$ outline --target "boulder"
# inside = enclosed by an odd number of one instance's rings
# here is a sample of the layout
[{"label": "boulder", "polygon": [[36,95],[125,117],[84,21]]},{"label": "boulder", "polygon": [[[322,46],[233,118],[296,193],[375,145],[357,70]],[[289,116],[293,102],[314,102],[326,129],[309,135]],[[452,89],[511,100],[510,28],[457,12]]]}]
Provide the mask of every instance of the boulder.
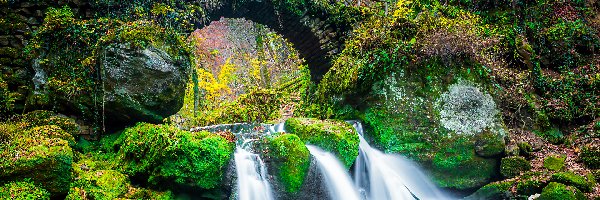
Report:
[{"label": "boulder", "polygon": [[142,49],[138,48],[134,48],[125,44],[113,44],[104,49],[104,51],[99,58],[99,63],[103,70],[104,104],[104,113],[108,121],[120,124],[131,124],[132,122],[143,121],[156,123],[160,122],[165,118],[177,112],[183,104],[183,99],[185,91],[187,78],[187,63],[176,62],[164,50],[151,46]]}]

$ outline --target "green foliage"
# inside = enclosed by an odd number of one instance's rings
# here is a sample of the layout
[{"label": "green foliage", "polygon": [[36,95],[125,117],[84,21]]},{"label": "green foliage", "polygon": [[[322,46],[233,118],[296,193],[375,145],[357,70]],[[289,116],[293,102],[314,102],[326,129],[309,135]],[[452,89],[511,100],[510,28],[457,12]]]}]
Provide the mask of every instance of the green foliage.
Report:
[{"label": "green foliage", "polygon": [[586,146],[587,147],[583,147],[579,157],[583,162],[586,166],[592,169],[600,169],[600,148],[596,147]]},{"label": "green foliage", "polygon": [[534,133],[539,136],[543,138],[549,142],[555,144],[559,144],[563,143],[565,138],[564,137],[563,133],[557,128],[553,128],[545,131],[535,130]]},{"label": "green foliage", "polygon": [[8,83],[2,79],[2,76],[0,76],[0,116],[5,116],[12,112],[14,108],[14,104],[19,94],[10,90],[9,91]]},{"label": "green foliage", "polygon": [[208,189],[214,188],[220,183],[223,174],[224,168],[228,163],[233,150],[233,144],[220,136],[205,132],[194,133],[180,130],[176,127],[165,125],[156,125],[144,123],[139,123],[135,126],[124,130],[119,139],[115,140],[115,144],[119,146],[118,156],[121,161],[122,167],[125,173],[134,176],[147,174],[148,182],[156,185],[169,182]]},{"label": "green foliage", "polygon": [[574,21],[561,20],[557,23],[547,29],[543,32],[543,36],[546,41],[540,41],[545,43],[548,47],[539,49],[540,54],[547,55],[548,60],[553,66],[557,66],[559,70],[569,69],[580,66],[583,64],[587,64],[589,55],[596,49],[600,47],[600,41],[595,30],[587,25],[583,20],[579,19]]},{"label": "green foliage", "polygon": [[587,199],[581,191],[580,191],[576,188],[559,183],[553,182],[551,182],[543,189],[541,195],[537,198],[540,200],[561,200],[568,199],[579,200],[583,200]]},{"label": "green foliage", "polygon": [[500,170],[501,174],[505,177],[510,178],[517,176],[522,172],[527,171],[531,169],[531,164],[527,160],[522,157],[514,156],[516,157],[506,157],[501,160]]},{"label": "green foliage", "polygon": [[70,190],[66,198],[66,199],[70,200],[83,199],[87,199],[108,200],[117,198],[128,192],[129,182],[127,176],[116,171],[112,170],[100,170],[96,171],[89,171],[80,176],[77,180],[73,182]]},{"label": "green foliage", "polygon": [[587,181],[585,177],[576,174],[572,172],[560,172],[552,175],[551,180],[551,181],[561,183],[568,185],[571,185],[576,187],[580,190],[584,192],[591,192],[592,190],[593,185],[591,182]]},{"label": "green foliage", "polygon": [[541,192],[544,187],[545,187],[546,183],[539,180],[535,178],[529,178],[531,179],[522,180],[518,182],[517,187],[517,193],[521,195],[526,195],[528,196],[536,194]]},{"label": "green foliage", "polygon": [[529,156],[533,150],[533,148],[529,143],[525,142],[522,142],[518,144],[519,149],[519,153],[522,155],[527,156]]},{"label": "green foliage", "polygon": [[304,143],[297,135],[291,134],[282,134],[270,140],[269,153],[270,157],[274,160],[274,164],[278,171],[279,177],[283,183],[287,192],[292,193],[298,192],[301,188],[308,171],[310,163],[310,154]]},{"label": "green foliage", "polygon": [[46,200],[50,199],[50,194],[44,189],[37,186],[29,180],[14,182],[10,182],[0,187],[0,198],[3,199],[23,200],[40,199]]},{"label": "green foliage", "polygon": [[503,197],[505,194],[510,193],[510,189],[514,183],[514,181],[504,181],[502,182],[490,183],[482,187],[476,191],[476,192],[469,196],[464,198],[465,200],[484,199],[490,199],[494,198]]},{"label": "green foliage", "polygon": [[295,134],[306,143],[315,145],[320,147],[327,151],[333,152],[348,169],[353,164],[358,154],[359,137],[351,125],[341,120],[321,120],[309,118],[290,118],[285,123],[286,130],[293,134]]},{"label": "green foliage", "polygon": [[566,156],[564,155],[550,155],[544,159],[544,163],[543,164],[544,168],[554,171],[561,171],[564,167]]},{"label": "green foliage", "polygon": [[[73,141],[72,136],[68,134],[56,125],[48,125],[55,121],[46,119],[47,124],[43,124],[45,119],[41,118],[37,121],[31,121],[25,120],[4,122],[0,123],[0,143],[0,166],[3,170],[0,173],[0,178],[5,181],[20,180],[24,178],[28,178],[37,183],[41,184],[45,189],[53,194],[64,194],[68,191],[68,187],[72,177],[71,173],[73,158],[73,153],[68,141]],[[27,119],[27,115],[20,118]],[[68,140],[60,139],[64,138]]]}]

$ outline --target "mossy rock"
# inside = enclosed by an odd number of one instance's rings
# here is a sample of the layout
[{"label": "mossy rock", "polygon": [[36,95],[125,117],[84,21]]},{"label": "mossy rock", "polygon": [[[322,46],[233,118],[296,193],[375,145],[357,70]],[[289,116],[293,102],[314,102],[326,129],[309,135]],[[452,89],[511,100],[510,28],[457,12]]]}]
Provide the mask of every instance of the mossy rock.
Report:
[{"label": "mossy rock", "polygon": [[208,189],[216,188],[221,182],[225,167],[227,166],[234,149],[234,144],[221,136],[207,132],[194,132],[182,131],[175,127],[167,125],[156,125],[144,123],[138,123],[136,126],[125,129],[119,138],[114,142],[119,148],[117,155],[120,160],[121,166],[124,172],[132,176],[145,176],[148,182],[156,185],[168,183],[177,184]]},{"label": "mossy rock", "polygon": [[533,148],[530,143],[524,142],[522,142],[518,144],[519,150],[519,154],[525,156],[529,156],[533,150]]},{"label": "mossy rock", "polygon": [[73,136],[62,129],[59,126],[55,125],[43,125],[45,126],[41,126],[35,127],[29,130],[27,134],[31,137],[41,137],[54,138],[58,138],[67,141],[72,148],[75,144],[75,140]]},{"label": "mossy rock", "polygon": [[500,155],[503,153],[506,145],[505,142],[504,137],[497,134],[493,133],[490,131],[485,131],[475,136],[475,150],[478,156],[487,157],[492,157]]},{"label": "mossy rock", "polygon": [[478,157],[476,155],[471,142],[468,138],[463,137],[453,140],[449,140],[449,144],[445,144],[439,151],[435,153],[432,162],[431,169],[434,180],[439,186],[460,189],[472,189],[488,183],[496,173],[497,167],[495,159],[489,159]]},{"label": "mossy rock", "polygon": [[560,172],[552,175],[551,180],[551,181],[565,184],[574,186],[584,192],[591,192],[593,187],[593,184],[587,180],[586,179],[586,178],[580,175],[576,174],[572,172]]},{"label": "mossy rock", "polygon": [[50,193],[44,189],[37,186],[30,181],[25,181],[11,182],[3,185],[0,189],[0,199],[24,200],[33,200],[31,199],[50,200]]},{"label": "mossy rock", "polygon": [[561,155],[552,155],[547,157],[546,157],[543,164],[544,168],[555,171],[560,171],[564,168],[564,164],[566,157],[567,156]]},{"label": "mossy rock", "polygon": [[338,158],[348,168],[353,164],[358,154],[359,140],[359,136],[351,125],[341,120],[321,120],[309,118],[290,118],[285,123],[286,130],[294,134],[307,143],[312,144],[331,152],[335,153]]},{"label": "mossy rock", "polygon": [[2,146],[1,144],[2,151],[0,151],[0,179],[8,181],[13,180],[19,180],[24,178],[28,178],[37,183],[43,186],[43,188],[50,192],[54,195],[67,193],[71,179],[73,156],[73,152],[68,141],[58,138],[52,138],[43,134],[39,134],[29,135],[30,132],[21,130],[22,127],[8,124],[2,124],[3,130],[9,132],[8,138]]},{"label": "mossy rock", "polygon": [[529,178],[531,179],[522,180],[517,183],[517,187],[516,187],[518,195],[533,195],[541,192],[544,187],[546,186],[546,182],[544,182],[535,178]]},{"label": "mossy rock", "polygon": [[583,162],[586,166],[592,169],[600,169],[600,148],[596,147],[586,146],[587,147],[583,147],[581,152],[579,155],[579,157]]},{"label": "mossy rock", "polygon": [[81,130],[80,126],[75,122],[75,120],[55,113],[51,111],[41,110],[37,110],[28,113],[22,116],[21,120],[27,123],[29,127],[34,127],[48,125],[55,125],[73,136],[77,136]]},{"label": "mossy rock", "polygon": [[287,192],[291,193],[295,193],[300,190],[308,171],[310,164],[310,153],[301,139],[297,136],[293,134],[283,134],[272,139],[269,144],[269,156],[274,160],[274,165],[278,172],[278,177],[283,183]]},{"label": "mossy rock", "polygon": [[484,186],[479,189],[474,193],[464,198],[464,200],[479,200],[483,199],[490,200],[495,200],[510,199],[512,196],[510,189],[514,183],[514,181],[503,181],[505,182],[490,183]]},{"label": "mossy rock", "polygon": [[501,161],[500,170],[501,174],[505,177],[510,178],[517,176],[522,172],[527,171],[531,169],[531,165],[529,161],[522,157],[516,156],[512,156],[514,157],[507,157],[502,159]]},{"label": "mossy rock", "polygon": [[536,199],[539,200],[567,200],[565,199],[574,200],[585,200],[587,199],[584,195],[580,190],[576,188],[571,186],[567,186],[561,183],[551,182],[543,189],[541,195]]},{"label": "mossy rock", "polygon": [[111,200],[121,196],[128,192],[128,189],[130,185],[128,177],[120,172],[112,170],[98,170],[96,171],[90,171],[83,174],[73,183],[69,192],[66,198],[68,200],[88,199],[105,200]]}]

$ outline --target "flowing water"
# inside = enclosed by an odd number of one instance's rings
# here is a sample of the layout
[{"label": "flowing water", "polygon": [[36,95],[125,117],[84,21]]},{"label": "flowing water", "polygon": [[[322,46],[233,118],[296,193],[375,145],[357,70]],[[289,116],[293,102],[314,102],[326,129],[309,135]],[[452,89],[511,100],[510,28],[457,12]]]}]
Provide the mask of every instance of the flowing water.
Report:
[{"label": "flowing water", "polygon": [[363,137],[363,130],[362,126],[359,122],[351,121],[359,135],[360,139],[359,150],[359,156],[355,162],[354,183],[358,188],[364,198],[372,200],[385,200],[389,199],[394,200],[425,199],[451,199],[430,182],[428,177],[420,171],[419,167],[409,160],[398,155],[386,154],[370,146]]},{"label": "flowing water", "polygon": [[359,196],[358,191],[354,185],[351,178],[342,164],[336,157],[336,156],[329,152],[327,152],[315,146],[310,145],[306,145],[311,154],[316,160],[325,180],[326,185],[331,198],[337,200],[358,200],[362,199]]},{"label": "flowing water", "polygon": [[266,166],[257,154],[254,154],[240,147],[237,147],[234,157],[236,165],[237,177],[238,200],[272,200],[273,198],[272,190],[267,178]]}]

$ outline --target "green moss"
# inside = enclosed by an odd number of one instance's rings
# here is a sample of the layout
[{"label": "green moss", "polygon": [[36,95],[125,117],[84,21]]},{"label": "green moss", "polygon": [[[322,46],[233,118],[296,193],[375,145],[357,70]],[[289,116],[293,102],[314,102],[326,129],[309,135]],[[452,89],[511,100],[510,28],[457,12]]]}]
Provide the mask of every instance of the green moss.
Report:
[{"label": "green moss", "polygon": [[25,180],[27,181],[11,182],[3,185],[0,189],[0,199],[24,200],[38,199],[49,200],[51,194],[42,188],[38,187],[30,181]]},{"label": "green moss", "polygon": [[502,159],[501,161],[500,170],[501,174],[505,177],[510,178],[517,176],[522,172],[530,170],[531,168],[529,161],[522,157],[514,156],[516,157],[507,157]]},{"label": "green moss", "polygon": [[78,135],[80,132],[80,128],[78,124],[73,119],[62,116],[55,113],[51,111],[41,110],[37,110],[28,113],[22,116],[22,121],[27,122],[28,126],[26,127],[31,127],[49,125],[55,125],[61,128],[61,129],[74,136]]},{"label": "green moss", "polygon": [[274,165],[277,169],[280,178],[284,185],[287,192],[291,193],[295,193],[299,191],[307,174],[310,163],[310,154],[304,143],[297,135],[291,134],[283,134],[274,138],[270,142],[270,148],[269,155],[274,161]]},{"label": "green moss", "polygon": [[583,147],[581,152],[579,155],[579,157],[583,162],[586,166],[592,169],[600,169],[600,148],[596,147],[586,146],[587,147]]},{"label": "green moss", "polygon": [[543,189],[541,195],[536,199],[541,200],[563,200],[567,199],[578,200],[585,200],[587,199],[577,188],[554,182],[551,182]]},{"label": "green moss", "polygon": [[532,146],[528,143],[526,142],[522,142],[518,144],[519,149],[519,153],[522,155],[527,156],[529,156],[533,150]]},{"label": "green moss", "polygon": [[505,182],[501,182],[491,183],[484,186],[479,189],[474,193],[467,197],[465,197],[465,200],[487,199],[490,199],[502,197],[507,197],[507,194],[510,194],[510,189],[514,183],[514,181],[503,181]]},{"label": "green moss", "polygon": [[29,130],[27,134],[32,137],[41,137],[54,138],[58,138],[64,140],[68,142],[70,146],[74,146],[75,145],[75,141],[74,137],[70,134],[66,132],[58,126],[54,125],[43,125],[45,126],[41,126],[35,127]]},{"label": "green moss", "polygon": [[591,192],[592,190],[593,185],[591,182],[587,181],[585,177],[576,174],[572,172],[560,172],[552,175],[551,180],[552,181],[574,186],[584,192]]},{"label": "green moss", "polygon": [[492,132],[488,130],[487,130],[482,133],[478,134],[475,138],[475,150],[478,156],[489,157],[497,156],[503,153],[504,153],[505,148],[505,144],[504,137]]},{"label": "green moss", "polygon": [[208,189],[215,188],[221,181],[224,169],[228,163],[234,147],[233,143],[220,136],[205,132],[189,132],[180,130],[176,127],[165,125],[156,125],[144,123],[140,123],[135,126],[124,130],[119,139],[115,140],[115,144],[119,146],[118,156],[121,161],[123,170],[131,176],[148,174],[148,182],[154,184],[162,184],[168,182]]},{"label": "green moss", "polygon": [[565,155],[553,155],[546,157],[543,164],[544,168],[555,171],[560,171],[564,168],[564,164],[566,157]]},{"label": "green moss", "polygon": [[66,198],[67,200],[84,199],[88,199],[107,200],[114,199],[121,196],[127,192],[130,183],[127,176],[116,171],[112,170],[99,170],[97,171],[89,171],[84,173],[73,182],[70,190]]},{"label": "green moss", "polygon": [[307,118],[290,118],[285,123],[285,129],[291,133],[295,134],[307,143],[318,146],[328,151],[335,153],[338,158],[348,168],[353,164],[358,154],[359,137],[352,126],[344,121],[334,120],[322,120]]},{"label": "green moss", "polygon": [[[38,129],[31,131],[27,128],[31,126],[27,121],[12,122],[0,123],[0,131],[4,132],[4,140],[0,147],[0,166],[3,170],[0,171],[0,178],[5,181],[20,180],[24,178],[28,178],[35,182],[40,184],[45,189],[53,194],[64,194],[68,191],[68,187],[71,180],[71,174],[73,158],[73,153],[68,141],[59,138],[55,135],[49,134]],[[58,135],[64,136],[69,134],[62,133]],[[56,127],[53,127],[54,130],[60,130]]]}]

